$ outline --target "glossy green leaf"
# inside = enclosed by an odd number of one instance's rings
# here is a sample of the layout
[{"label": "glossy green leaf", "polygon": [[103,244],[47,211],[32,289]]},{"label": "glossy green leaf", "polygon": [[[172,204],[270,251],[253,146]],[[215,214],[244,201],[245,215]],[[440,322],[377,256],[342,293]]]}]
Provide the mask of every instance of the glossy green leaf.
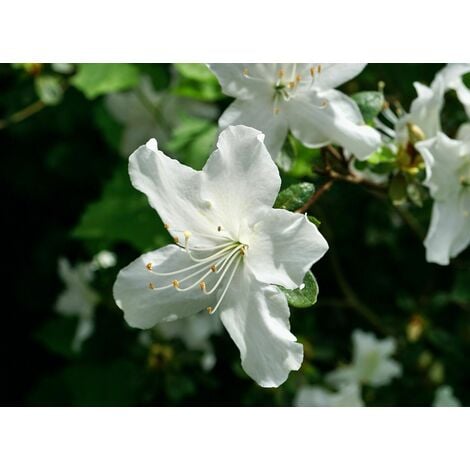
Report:
[{"label": "glossy green leaf", "polygon": [[285,209],[290,211],[294,211],[300,208],[305,204],[315,191],[315,187],[312,183],[306,182],[295,184],[280,192],[274,204],[274,207],[277,208]]},{"label": "glossy green leaf", "polygon": [[312,306],[317,302],[318,290],[318,285],[316,280],[313,274],[309,270],[304,278],[303,287],[298,289],[290,290],[280,287],[281,290],[285,295],[290,306],[297,308],[306,308]]}]

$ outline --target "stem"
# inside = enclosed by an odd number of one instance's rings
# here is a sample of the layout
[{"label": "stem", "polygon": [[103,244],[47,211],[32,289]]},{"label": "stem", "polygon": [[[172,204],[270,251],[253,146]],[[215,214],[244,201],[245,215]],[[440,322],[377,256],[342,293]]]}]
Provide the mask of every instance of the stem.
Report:
[{"label": "stem", "polygon": [[18,123],[22,121],[39,112],[46,107],[45,103],[40,100],[34,102],[23,109],[13,114],[9,117],[3,120],[0,120],[0,130],[5,128],[12,124]]},{"label": "stem", "polygon": [[296,212],[300,213],[304,213],[308,211],[315,203],[321,196],[323,194],[329,190],[332,186],[334,182],[334,180],[330,180],[326,182],[319,188],[319,190],[314,192],[307,201],[302,207],[296,210]]}]

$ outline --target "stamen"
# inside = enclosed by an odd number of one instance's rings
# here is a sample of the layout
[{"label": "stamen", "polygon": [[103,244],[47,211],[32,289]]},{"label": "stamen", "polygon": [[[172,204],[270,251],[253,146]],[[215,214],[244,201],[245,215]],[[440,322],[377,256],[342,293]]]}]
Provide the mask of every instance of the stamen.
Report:
[{"label": "stamen", "polygon": [[179,238],[176,236],[174,236],[173,239],[176,244],[179,244]]},{"label": "stamen", "polygon": [[155,286],[154,284],[150,282],[148,285],[148,288],[153,290],[154,288],[155,290]]},{"label": "stamen", "polygon": [[146,269],[150,271],[152,271],[152,266],[154,265],[150,262],[146,264]]},{"label": "stamen", "polygon": [[[235,260],[240,260],[241,258],[236,256],[236,253],[235,253],[231,255],[231,259],[230,260],[225,268],[214,286],[208,291],[204,291],[205,294],[209,295],[213,293],[218,287],[220,285],[226,274],[229,270],[231,265],[232,265]],[[226,262],[228,259],[227,257]]]},{"label": "stamen", "polygon": [[281,69],[280,68],[278,72],[278,76],[281,80],[284,77],[285,73],[284,69],[282,68]]},{"label": "stamen", "polygon": [[249,71],[248,68],[244,68],[242,74],[243,72],[243,74],[247,79],[249,75]]},{"label": "stamen", "polygon": [[320,63],[317,67],[317,72],[320,74],[322,70],[322,66]]},{"label": "stamen", "polygon": [[179,288],[180,284],[178,280],[176,280],[176,279],[172,281],[172,283],[173,287],[178,288]]},{"label": "stamen", "polygon": [[168,230],[170,226],[169,225],[165,223],[163,226],[164,226],[164,229]]},{"label": "stamen", "polygon": [[206,289],[206,285],[205,281],[201,281],[199,284],[200,289],[203,291],[207,290]]},{"label": "stamen", "polygon": [[215,264],[210,267],[211,271],[215,273],[217,270],[217,268]]},{"label": "stamen", "polygon": [[313,67],[309,67],[311,68],[309,69],[311,77],[314,78],[315,74],[315,67],[311,66]]},{"label": "stamen", "polygon": [[233,279],[237,270],[239,264],[241,260],[241,257],[237,257],[237,262],[225,287],[215,307],[214,308],[210,307],[207,308],[208,312],[211,314],[215,313],[217,309],[218,309],[224,298]]},{"label": "stamen", "polygon": [[192,255],[186,243],[185,245],[185,249],[191,259],[192,260],[198,263],[199,263],[211,260],[216,259],[223,253],[229,250],[234,246],[233,243],[232,243],[218,252],[218,253],[211,255],[205,258],[197,258]]}]

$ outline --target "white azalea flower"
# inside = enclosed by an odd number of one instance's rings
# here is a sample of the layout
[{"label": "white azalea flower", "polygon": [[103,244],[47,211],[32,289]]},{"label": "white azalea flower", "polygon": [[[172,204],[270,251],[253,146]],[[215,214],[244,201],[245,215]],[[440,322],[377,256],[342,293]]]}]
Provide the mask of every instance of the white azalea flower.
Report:
[{"label": "white azalea flower", "polygon": [[94,330],[94,312],[99,300],[99,294],[89,286],[94,277],[94,271],[91,263],[79,263],[73,268],[67,259],[61,258],[58,265],[59,275],[66,287],[65,291],[58,297],[55,307],[56,311],[65,316],[74,316],[78,317],[78,326],[73,340],[72,347],[75,351],[79,351],[83,342],[91,336]]},{"label": "white azalea flower", "polygon": [[450,139],[444,133],[439,133],[437,137],[417,144],[418,148],[424,159],[426,167],[426,178],[424,183],[429,189],[434,202],[430,226],[424,244],[426,248],[426,261],[444,265],[449,264],[450,259],[456,256],[467,247],[470,242],[470,147],[469,143]]},{"label": "white azalea flower", "polygon": [[349,383],[344,385],[336,392],[329,391],[321,387],[313,386],[304,386],[300,387],[294,400],[294,406],[313,407],[359,407],[364,406],[360,393],[360,387],[355,383]]},{"label": "white azalea flower", "polygon": [[266,136],[265,143],[273,158],[277,158],[289,130],[307,147],[321,147],[331,142],[340,145],[360,159],[364,159],[380,146],[380,134],[365,124],[357,104],[350,98],[334,88],[357,76],[363,69],[366,64],[211,64],[210,67],[217,77],[225,94],[236,98],[219,119],[221,129],[234,124],[243,124],[261,130]]},{"label": "white azalea flower", "polygon": [[436,390],[434,401],[432,406],[437,407],[457,407],[461,406],[461,402],[455,397],[453,391],[451,387],[446,385],[443,385]]},{"label": "white azalea flower", "polygon": [[217,110],[213,105],[172,95],[168,93],[155,91],[149,76],[143,76],[137,88],[130,91],[108,94],[105,98],[106,107],[110,113],[124,128],[120,148],[121,154],[127,157],[138,146],[152,137],[156,137],[161,146],[167,143],[173,130],[181,121],[181,117],[185,114],[212,119],[216,117]]},{"label": "white azalea flower", "polygon": [[116,255],[112,252],[106,250],[102,250],[97,254],[94,257],[92,261],[92,268],[96,270],[99,269],[106,269],[115,266],[117,261]]},{"label": "white azalea flower", "polygon": [[156,209],[177,243],[143,255],[120,272],[114,287],[114,296],[130,326],[146,329],[158,323],[186,317],[202,310],[219,315],[223,324],[240,350],[243,369],[263,387],[277,386],[285,381],[290,370],[297,370],[302,363],[303,349],[289,330],[289,311],[286,299],[275,284],[291,289],[299,286],[311,265],[323,256],[329,246],[316,228],[305,216],[272,208],[280,187],[280,175],[263,142],[264,136],[257,130],[243,126],[228,127],[220,134],[217,146],[202,171],[196,171],[163,154],[154,139],[135,151],[130,157],[129,172],[133,185],[146,194],[152,207]]},{"label": "white azalea flower", "polygon": [[395,341],[392,337],[381,340],[377,339],[373,334],[355,330],[352,335],[353,345],[353,360],[351,365],[342,367],[331,373],[327,377],[327,382],[336,386],[340,386],[349,383],[356,383],[374,386],[381,386],[389,384],[392,379],[401,375],[401,366],[394,360],[389,357],[395,353],[396,347]]}]

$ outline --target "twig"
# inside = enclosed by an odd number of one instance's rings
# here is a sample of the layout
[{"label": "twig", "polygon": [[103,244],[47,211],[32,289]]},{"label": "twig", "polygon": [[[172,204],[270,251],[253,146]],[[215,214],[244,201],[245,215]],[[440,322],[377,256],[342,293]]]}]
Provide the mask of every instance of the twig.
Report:
[{"label": "twig", "polygon": [[332,186],[334,182],[334,180],[330,180],[326,182],[318,189],[319,190],[313,193],[304,205],[300,208],[295,211],[299,213],[303,213],[307,212],[310,207],[314,205],[317,200],[321,197],[321,195],[328,191]]},{"label": "twig", "polygon": [[39,100],[16,112],[9,117],[3,120],[0,120],[0,129],[3,129],[7,127],[11,124],[14,124],[22,121],[39,112],[46,107],[45,102]]}]

